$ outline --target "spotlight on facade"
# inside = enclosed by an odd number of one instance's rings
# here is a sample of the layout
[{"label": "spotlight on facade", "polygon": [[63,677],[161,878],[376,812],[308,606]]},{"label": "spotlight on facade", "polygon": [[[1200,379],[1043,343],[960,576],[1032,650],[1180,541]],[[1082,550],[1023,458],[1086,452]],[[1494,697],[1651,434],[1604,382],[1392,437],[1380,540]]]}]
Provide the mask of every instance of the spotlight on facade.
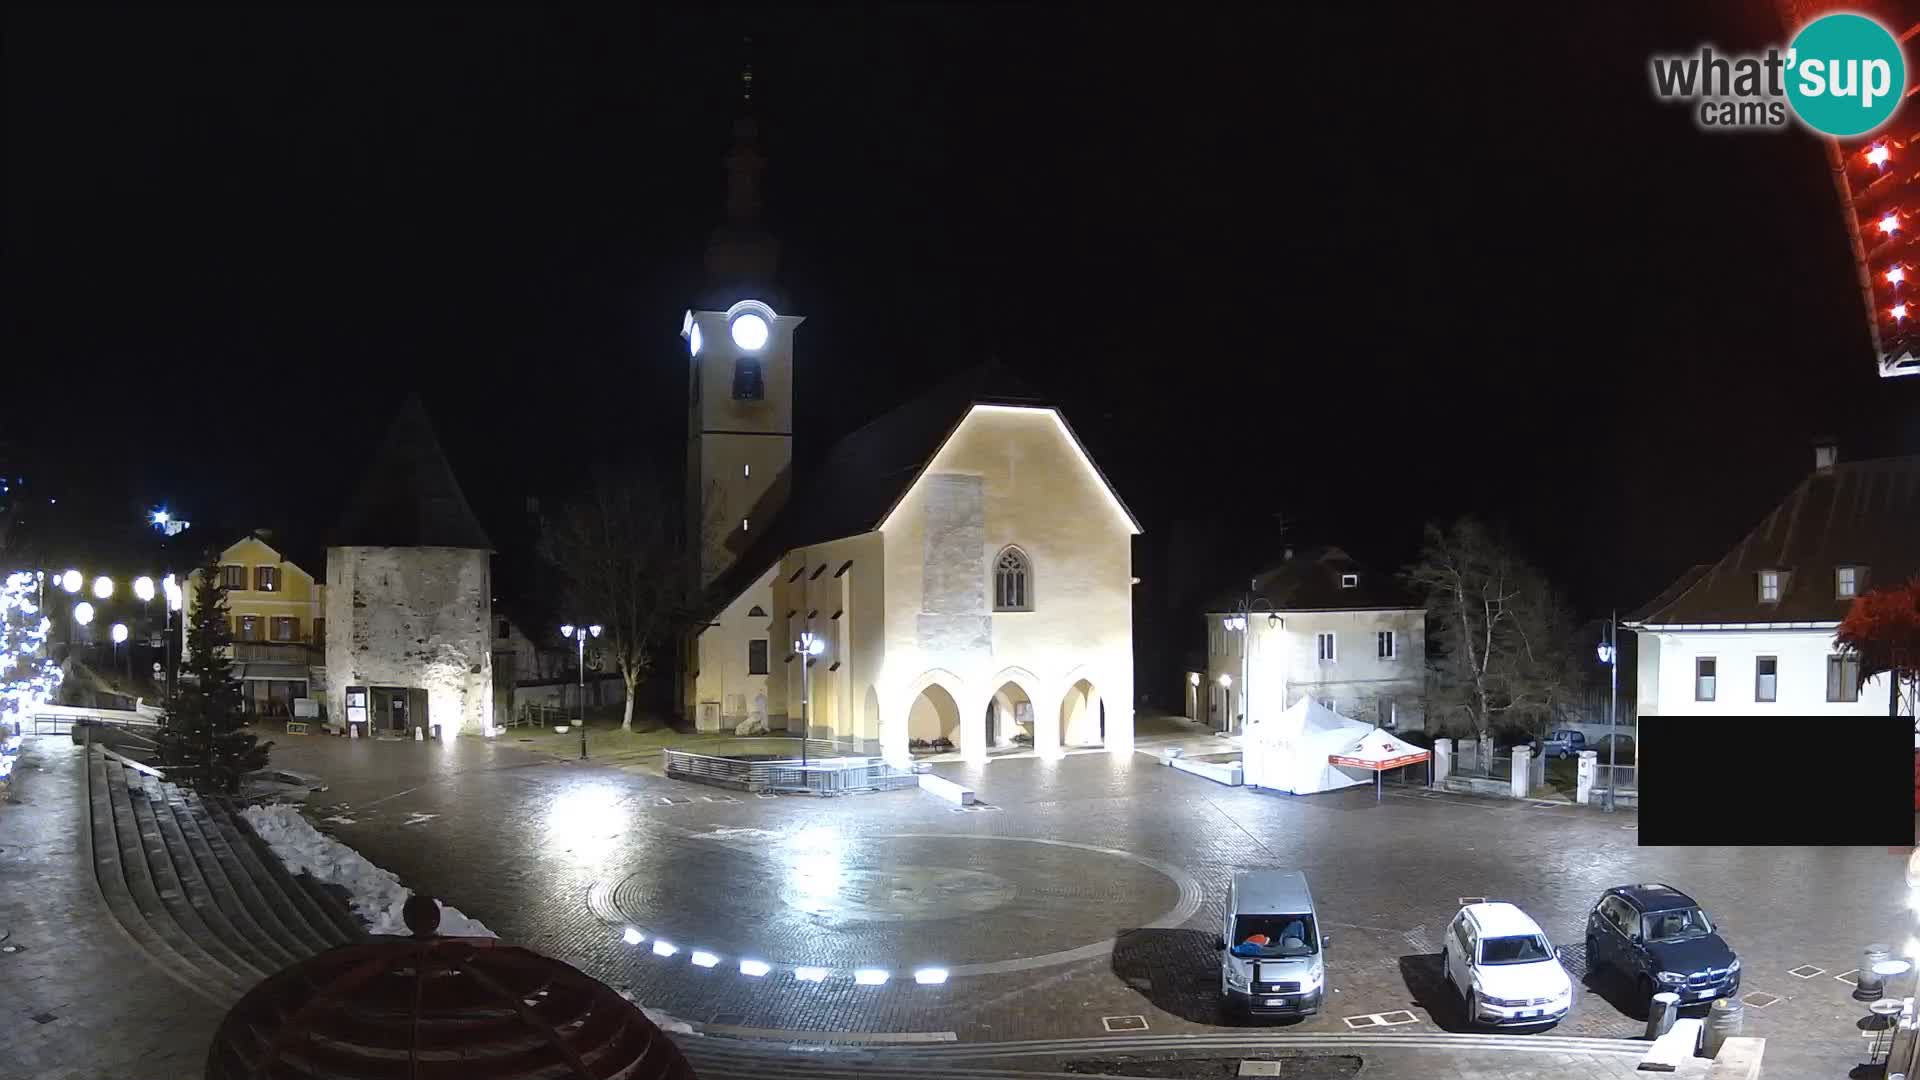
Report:
[{"label": "spotlight on facade", "polygon": [[689,339],[690,355],[696,357],[701,353],[703,346],[703,337],[700,327],[696,324],[690,324],[688,335]]},{"label": "spotlight on facade", "polygon": [[105,600],[112,596],[114,589],[114,584],[111,578],[104,576],[100,576],[93,581],[92,592],[95,598]]},{"label": "spotlight on facade", "polygon": [[758,351],[765,346],[770,336],[768,324],[764,318],[752,312],[746,312],[735,318],[730,325],[730,334],[736,346],[747,351]]},{"label": "spotlight on facade", "polygon": [[1189,679],[1190,685],[1197,687],[1201,680],[1199,673],[1195,672],[1189,672]]},{"label": "spotlight on facade", "polygon": [[83,578],[79,571],[70,568],[62,574],[59,579],[60,586],[70,594],[78,593],[83,586]]},{"label": "spotlight on facade", "polygon": [[748,959],[742,959],[738,966],[740,974],[752,977],[763,977],[771,971],[771,965],[764,961]]},{"label": "spotlight on facade", "polygon": [[90,602],[82,601],[73,608],[73,617],[76,623],[83,626],[91,623],[94,617],[94,607]]},{"label": "spotlight on facade", "polygon": [[1224,673],[1218,677],[1219,685],[1223,687],[1230,687],[1232,684],[1232,675]]},{"label": "spotlight on facade", "polygon": [[626,944],[631,945],[639,945],[644,939],[644,935],[634,927],[626,927],[623,933],[623,939]]},{"label": "spotlight on facade", "polygon": [[116,644],[120,644],[125,642],[129,635],[128,627],[123,623],[115,623],[111,628],[111,635],[112,641]]},{"label": "spotlight on facade", "polygon": [[143,576],[136,579],[133,583],[133,590],[136,597],[144,603],[152,600],[155,595],[155,583],[151,577]]}]

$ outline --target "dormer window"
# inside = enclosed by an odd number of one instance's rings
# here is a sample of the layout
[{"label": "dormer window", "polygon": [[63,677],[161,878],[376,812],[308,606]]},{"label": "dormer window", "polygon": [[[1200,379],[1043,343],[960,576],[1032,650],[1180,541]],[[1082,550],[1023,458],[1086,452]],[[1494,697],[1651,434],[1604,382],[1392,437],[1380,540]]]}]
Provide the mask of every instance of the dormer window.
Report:
[{"label": "dormer window", "polygon": [[1758,573],[1758,597],[1760,602],[1766,604],[1780,603],[1783,585],[1783,574],[1776,570],[1766,570]]},{"label": "dormer window", "polygon": [[1849,566],[1836,567],[1835,576],[1835,599],[1852,599],[1859,596],[1860,580],[1863,576],[1861,567]]},{"label": "dormer window", "polygon": [[1355,573],[1344,573],[1341,578],[1341,588],[1357,588],[1359,575]]},{"label": "dormer window", "polygon": [[742,357],[735,360],[732,397],[736,400],[748,400],[757,401],[764,399],[764,385],[762,361],[758,358]]}]

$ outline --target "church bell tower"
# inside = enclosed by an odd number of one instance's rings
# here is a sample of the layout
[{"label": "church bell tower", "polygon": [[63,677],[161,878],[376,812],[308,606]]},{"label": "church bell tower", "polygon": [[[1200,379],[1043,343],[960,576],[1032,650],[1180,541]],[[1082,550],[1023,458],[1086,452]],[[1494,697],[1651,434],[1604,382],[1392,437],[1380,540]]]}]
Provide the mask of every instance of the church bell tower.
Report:
[{"label": "church bell tower", "polygon": [[803,317],[776,310],[783,297],[776,291],[778,244],[761,226],[761,179],[766,163],[758,147],[758,126],[752,112],[753,74],[749,63],[741,75],[740,110],[725,163],[728,180],[726,221],[711,235],[706,255],[707,286],[697,307],[687,312],[681,328],[689,356],[688,491],[689,521],[701,553],[701,583],[709,583],[732,564],[785,504],[792,456],[793,336]]}]

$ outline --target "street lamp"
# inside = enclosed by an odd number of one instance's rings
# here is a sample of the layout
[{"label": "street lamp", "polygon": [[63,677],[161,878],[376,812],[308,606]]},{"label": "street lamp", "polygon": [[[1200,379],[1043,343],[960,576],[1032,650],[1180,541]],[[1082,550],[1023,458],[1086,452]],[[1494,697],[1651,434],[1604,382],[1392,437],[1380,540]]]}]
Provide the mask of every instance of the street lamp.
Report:
[{"label": "street lamp", "polygon": [[576,640],[577,646],[579,689],[579,722],[581,738],[581,759],[586,760],[588,756],[584,709],[584,656],[585,644],[589,637],[598,638],[602,632],[602,626],[595,624],[588,626],[575,626],[571,624],[564,624],[561,628],[562,637]]},{"label": "street lamp", "polygon": [[155,597],[155,583],[151,577],[141,576],[134,581],[133,590],[136,597],[144,603],[150,602]]},{"label": "street lamp", "polygon": [[100,576],[93,581],[92,592],[96,599],[107,600],[114,594],[114,583],[110,577]]},{"label": "street lamp", "polygon": [[1606,812],[1613,812],[1615,808],[1615,791],[1617,784],[1617,629],[1616,616],[1610,616],[1604,640],[1596,647],[1600,662],[1608,666],[1610,681],[1609,720],[1609,777],[1605,805]]},{"label": "street lamp", "polygon": [[92,603],[82,601],[73,608],[73,618],[76,623],[83,626],[90,624],[94,617],[95,612]]},{"label": "street lamp", "polygon": [[[1256,580],[1249,583],[1249,592],[1243,595],[1238,613],[1227,615],[1221,622],[1227,632],[1236,632],[1240,635],[1241,685],[1239,720],[1243,722],[1236,725],[1233,716],[1224,717],[1230,735],[1237,726],[1244,732],[1244,722],[1249,715],[1248,696],[1251,684],[1250,645],[1249,625],[1256,604],[1265,605],[1269,628],[1279,626],[1280,618],[1273,610],[1271,602],[1262,597],[1256,597],[1252,591],[1258,585]],[[1221,683],[1223,687],[1230,686],[1231,681],[1223,676]],[[1282,707],[1285,692],[1282,687]]]},{"label": "street lamp", "polygon": [[810,631],[804,631],[794,647],[802,662],[803,684],[803,720],[802,743],[803,767],[809,762],[808,748],[811,732],[810,709],[810,666],[812,658],[822,654],[826,646],[825,638]]},{"label": "street lamp", "polygon": [[[115,654],[119,652],[121,646],[127,642],[129,635],[129,630],[126,624],[117,622],[111,626],[111,639],[113,643]],[[132,690],[132,672],[131,647],[128,647],[127,655],[128,689]]]},{"label": "street lamp", "polygon": [[184,590],[174,574],[168,573],[160,583],[166,600],[166,625],[165,630],[166,652],[166,696],[170,706],[173,698],[175,680],[174,629],[174,613],[182,611],[184,604]]},{"label": "street lamp", "polygon": [[61,587],[70,594],[77,594],[82,587],[83,579],[79,571],[75,569],[69,569],[60,575],[58,580]]}]

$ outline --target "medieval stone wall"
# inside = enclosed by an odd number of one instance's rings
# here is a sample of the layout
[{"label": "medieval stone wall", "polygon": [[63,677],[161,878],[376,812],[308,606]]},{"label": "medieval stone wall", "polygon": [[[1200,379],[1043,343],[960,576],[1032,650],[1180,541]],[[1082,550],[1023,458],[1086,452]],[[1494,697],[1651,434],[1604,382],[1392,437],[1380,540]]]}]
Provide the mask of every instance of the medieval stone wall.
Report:
[{"label": "medieval stone wall", "polygon": [[441,724],[445,733],[483,734],[493,722],[489,554],[475,549],[350,547],[329,549],[326,596],[328,689],[332,723],[344,723],[347,686],[390,686],[423,688],[428,694],[428,722]]}]

